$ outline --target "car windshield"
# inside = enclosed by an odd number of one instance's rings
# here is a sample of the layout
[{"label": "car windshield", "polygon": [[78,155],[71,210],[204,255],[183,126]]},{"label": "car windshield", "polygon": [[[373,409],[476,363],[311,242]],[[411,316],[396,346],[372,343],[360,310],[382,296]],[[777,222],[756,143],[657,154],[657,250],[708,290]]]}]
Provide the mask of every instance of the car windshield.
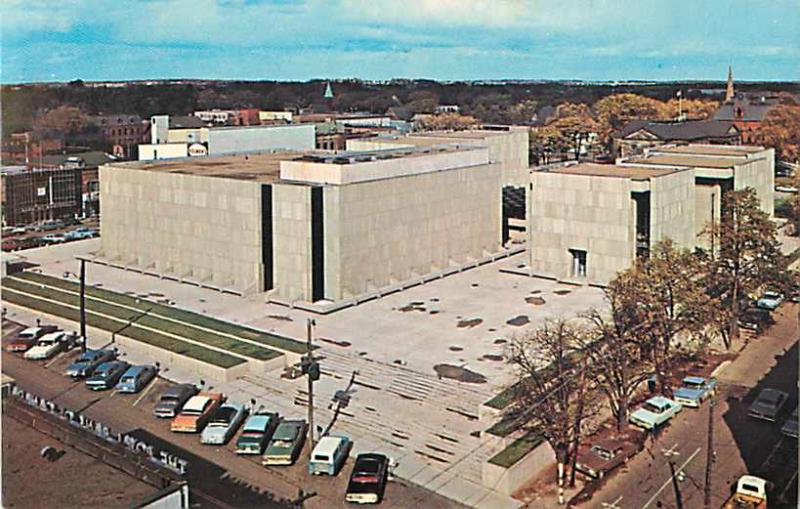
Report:
[{"label": "car windshield", "polygon": [[650,412],[659,414],[665,411],[667,407],[657,405],[653,403],[648,402],[644,405],[644,409]]},{"label": "car windshield", "polygon": [[170,394],[166,394],[161,396],[160,401],[163,402],[178,402],[179,398],[175,395]]},{"label": "car windshield", "polygon": [[210,424],[219,425],[228,425],[232,420],[237,410],[229,407],[223,407],[218,410],[211,420]]},{"label": "car windshield", "polygon": [[135,377],[133,376],[123,376],[121,380],[122,383],[132,383],[135,381]]},{"label": "car windshield", "polygon": [[700,388],[704,385],[704,381],[694,380],[685,380],[683,385],[687,388],[694,389]]},{"label": "car windshield", "polygon": [[26,340],[29,339],[35,339],[36,337],[36,332],[30,331],[21,331],[17,336],[18,339]]}]

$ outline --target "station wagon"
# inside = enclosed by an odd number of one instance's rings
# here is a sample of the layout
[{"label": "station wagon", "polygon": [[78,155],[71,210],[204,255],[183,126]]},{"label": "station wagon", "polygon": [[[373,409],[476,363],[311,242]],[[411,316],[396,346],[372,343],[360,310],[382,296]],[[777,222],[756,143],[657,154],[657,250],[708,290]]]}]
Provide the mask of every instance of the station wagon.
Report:
[{"label": "station wagon", "polygon": [[308,464],[308,472],[313,475],[337,475],[347,458],[351,446],[351,442],[349,438],[344,436],[326,436],[321,439],[312,452],[311,459]]},{"label": "station wagon", "polygon": [[122,376],[117,386],[118,390],[123,393],[136,393],[143,389],[156,375],[156,370],[155,366],[149,365],[137,365],[129,367]]}]

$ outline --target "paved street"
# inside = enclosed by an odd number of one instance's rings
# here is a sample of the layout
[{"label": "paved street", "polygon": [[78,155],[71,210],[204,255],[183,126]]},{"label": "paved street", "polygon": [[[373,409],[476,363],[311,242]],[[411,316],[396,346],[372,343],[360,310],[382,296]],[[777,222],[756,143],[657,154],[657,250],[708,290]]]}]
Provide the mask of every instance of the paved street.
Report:
[{"label": "paved street", "polygon": [[[798,356],[798,339],[800,335],[798,324],[798,304],[785,304],[775,315],[777,323],[763,336],[751,342],[731,364],[724,366],[718,376],[719,386],[714,413],[714,448],[716,456],[711,476],[711,507],[720,507],[730,494],[731,487],[741,475],[749,473],[766,478],[773,486],[770,495],[770,508],[797,508],[797,443],[782,436],[779,430],[785,418],[797,402]],[[703,508],[709,404],[705,404],[699,409],[685,408],[674,423],[647,444],[646,449],[607,482],[584,507],[601,509]],[[777,388],[790,393],[792,399],[777,423],[758,421],[747,416],[747,409],[762,388]],[[672,482],[670,459],[676,472],[683,471],[686,479]]]},{"label": "paved street", "polygon": [[[199,460],[211,483],[192,487],[203,491],[203,500],[220,499],[229,507],[256,507],[269,499],[269,492],[280,498],[290,498],[297,495],[298,488],[318,492],[317,496],[307,502],[305,507],[323,509],[346,506],[342,500],[352,460],[336,478],[312,478],[305,472],[305,461],[288,468],[263,468],[256,459],[247,459],[234,455],[232,443],[224,447],[201,446],[197,435],[182,435],[169,432],[169,422],[152,417],[151,411],[160,391],[167,382],[161,380],[141,398],[133,395],[123,395],[110,391],[100,393],[89,391],[82,382],[74,382],[61,374],[66,366],[78,353],[74,351],[62,355],[54,361],[44,364],[27,361],[14,354],[3,353],[3,372],[15,378],[21,387],[69,408],[81,410],[91,418],[101,421],[115,431],[126,431],[138,429],[183,449]],[[383,507],[402,508],[415,506],[445,509],[463,507],[456,503],[422,488],[396,480],[389,485]],[[3,333],[4,338],[14,330],[13,325],[5,321]],[[204,507],[214,507],[206,501]]]}]

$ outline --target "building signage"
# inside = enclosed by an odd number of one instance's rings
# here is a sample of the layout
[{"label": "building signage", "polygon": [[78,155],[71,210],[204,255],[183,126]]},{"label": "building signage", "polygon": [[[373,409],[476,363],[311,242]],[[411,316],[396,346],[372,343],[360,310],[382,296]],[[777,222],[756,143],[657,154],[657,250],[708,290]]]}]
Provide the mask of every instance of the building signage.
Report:
[{"label": "building signage", "polygon": [[131,435],[122,433],[113,433],[109,427],[98,421],[94,420],[75,411],[65,408],[37,395],[26,391],[15,385],[12,390],[12,395],[32,406],[66,421],[71,425],[85,430],[107,441],[121,444],[131,451],[142,453],[149,457],[151,461],[182,475],[186,473],[188,461],[170,452],[149,444]]},{"label": "building signage", "polygon": [[45,191],[47,191],[46,187],[38,187],[37,190],[37,195],[38,197],[42,197],[46,196],[47,192]]}]

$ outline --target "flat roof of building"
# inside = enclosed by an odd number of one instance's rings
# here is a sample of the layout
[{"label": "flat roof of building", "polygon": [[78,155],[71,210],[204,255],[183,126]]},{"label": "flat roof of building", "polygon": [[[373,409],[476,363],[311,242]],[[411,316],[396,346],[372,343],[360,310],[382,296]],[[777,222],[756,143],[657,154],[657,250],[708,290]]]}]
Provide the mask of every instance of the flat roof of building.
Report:
[{"label": "flat roof of building", "polygon": [[111,165],[141,170],[222,178],[268,182],[277,181],[280,177],[280,162],[294,159],[303,154],[299,152],[283,151],[279,152],[266,152],[219,156],[205,156],[174,159],[118,163]]},{"label": "flat roof of building", "polygon": [[757,153],[765,150],[764,147],[752,146],[699,145],[680,145],[676,146],[665,146],[657,147],[652,151],[657,152],[666,152],[679,154],[729,156],[744,156]]},{"label": "flat roof of building", "polygon": [[674,168],[657,168],[634,166],[622,166],[605,164],[587,163],[580,163],[580,164],[551,168],[543,172],[550,173],[590,176],[624,178],[635,180],[647,180],[674,173],[683,170]]},{"label": "flat roof of building", "polygon": [[677,154],[675,155],[657,155],[641,158],[634,158],[626,161],[635,164],[694,167],[711,168],[720,168],[718,169],[732,168],[736,165],[745,163],[746,162],[735,158],[698,156]]},{"label": "flat roof of building", "polygon": [[430,137],[435,138],[473,139],[483,139],[492,136],[506,135],[513,131],[512,130],[496,129],[468,129],[470,130],[452,131],[440,131],[416,132],[409,135],[409,137],[414,138]]}]

